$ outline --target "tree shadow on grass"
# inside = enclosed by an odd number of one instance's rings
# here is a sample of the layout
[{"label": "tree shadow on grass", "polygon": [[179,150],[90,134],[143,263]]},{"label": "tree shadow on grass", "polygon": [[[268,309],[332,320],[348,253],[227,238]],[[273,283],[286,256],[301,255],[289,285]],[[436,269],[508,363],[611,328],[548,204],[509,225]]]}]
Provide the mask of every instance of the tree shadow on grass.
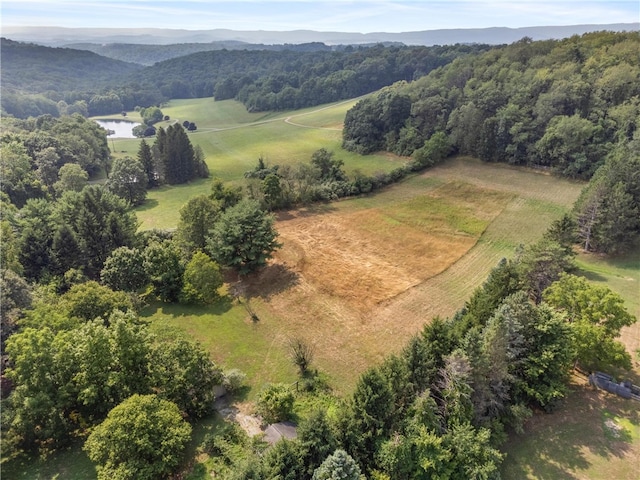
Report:
[{"label": "tree shadow on grass", "polygon": [[142,205],[137,206],[135,209],[136,212],[141,212],[150,210],[157,207],[159,204],[158,200],[154,199],[149,199],[147,198]]},{"label": "tree shadow on grass", "polygon": [[284,221],[324,214],[330,213],[336,211],[336,208],[333,204],[333,202],[322,203],[318,202],[319,203],[313,203],[294,210],[281,210],[275,213],[278,221]]},{"label": "tree shadow on grass", "polygon": [[604,464],[616,458],[624,458],[633,446],[622,437],[614,440],[605,431],[603,411],[609,412],[609,416],[625,418],[635,425],[640,425],[640,413],[635,402],[581,386],[574,386],[564,403],[553,414],[537,414],[530,420],[523,435],[510,437],[509,441],[504,447],[508,455],[503,467],[503,478],[518,480],[526,478],[547,479],[574,479],[583,478],[583,472],[590,468],[595,457],[599,457]]},{"label": "tree shadow on grass", "polygon": [[278,263],[274,263],[266,266],[259,271],[245,277],[236,283],[233,287],[236,296],[249,300],[256,297],[264,300],[268,300],[272,297],[292,288],[300,282],[300,275],[286,265]]},{"label": "tree shadow on grass", "polygon": [[148,305],[141,310],[140,317],[150,317],[156,314],[160,309],[165,314],[178,318],[188,316],[199,317],[212,315],[217,316],[222,315],[230,310],[233,305],[233,297],[229,295],[223,295],[214,304],[208,305],[197,305],[174,303],[166,303],[156,300],[150,301]]},{"label": "tree shadow on grass", "polygon": [[608,279],[604,276],[596,272],[586,270],[578,269],[575,273],[580,276],[585,277],[587,280],[597,282],[606,282]]}]

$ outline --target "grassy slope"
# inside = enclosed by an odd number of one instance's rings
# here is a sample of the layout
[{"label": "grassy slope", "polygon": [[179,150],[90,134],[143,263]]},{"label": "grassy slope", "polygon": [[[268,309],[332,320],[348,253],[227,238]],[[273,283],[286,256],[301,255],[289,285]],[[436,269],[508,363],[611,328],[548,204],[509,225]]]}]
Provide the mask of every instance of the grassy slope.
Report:
[{"label": "grassy slope", "polygon": [[[357,169],[369,174],[379,171],[388,171],[402,163],[402,159],[386,154],[362,156],[341,149],[341,126],[346,111],[354,104],[354,100],[292,112],[266,113],[248,113],[240,103],[231,100],[214,103],[213,99],[173,100],[161,110],[172,119],[157,125],[167,127],[171,122],[188,120],[197,123],[198,131],[189,133],[192,144],[202,147],[212,177],[219,177],[226,181],[240,181],[244,172],[253,168],[261,155],[269,164],[292,165],[310,161],[312,153],[320,148],[325,148],[335,153],[336,157],[344,161],[346,170],[351,172]],[[209,181],[196,181],[185,185],[149,191],[148,202],[137,212],[143,228],[172,228],[177,224],[179,207],[190,197],[208,191]],[[108,144],[115,149],[116,156],[136,156],[140,141],[136,139],[115,139]],[[129,118],[134,120],[134,113]]]}]

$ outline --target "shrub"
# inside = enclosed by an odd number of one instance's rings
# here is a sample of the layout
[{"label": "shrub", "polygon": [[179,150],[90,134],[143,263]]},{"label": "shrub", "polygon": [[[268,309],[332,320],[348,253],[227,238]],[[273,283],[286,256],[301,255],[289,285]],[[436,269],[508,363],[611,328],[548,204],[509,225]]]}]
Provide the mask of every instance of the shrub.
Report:
[{"label": "shrub", "polygon": [[271,384],[266,387],[260,392],[256,401],[257,409],[257,413],[263,418],[264,422],[268,424],[286,420],[291,416],[294,400],[294,396],[288,386],[280,383],[281,384]]}]

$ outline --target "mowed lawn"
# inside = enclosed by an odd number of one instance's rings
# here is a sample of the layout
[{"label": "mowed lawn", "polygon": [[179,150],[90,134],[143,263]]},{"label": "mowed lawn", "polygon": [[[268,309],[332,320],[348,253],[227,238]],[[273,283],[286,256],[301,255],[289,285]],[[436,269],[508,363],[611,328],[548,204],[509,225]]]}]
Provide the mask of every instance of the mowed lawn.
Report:
[{"label": "mowed lawn", "polygon": [[[259,158],[263,158],[269,165],[295,165],[309,162],[313,153],[321,148],[332,151],[337,159],[343,160],[348,174],[358,170],[368,174],[390,171],[407,160],[388,154],[362,156],[342,149],[342,122],[347,110],[355,104],[356,99],[292,112],[262,113],[248,113],[241,103],[231,100],[216,102],[210,98],[206,99],[176,100],[170,102],[161,110],[171,118],[156,125],[166,128],[174,122],[193,121],[198,125],[198,131],[188,133],[192,143],[201,147],[212,176],[232,183],[241,183],[245,172],[254,168]],[[142,229],[159,228],[174,228],[179,218],[179,209],[190,197],[208,192],[209,182],[195,181],[188,184],[148,191],[148,202],[137,210],[138,216]],[[115,156],[136,156],[139,148],[140,139],[109,139],[109,147],[115,150]],[[152,144],[155,138],[148,138],[147,143]],[[135,112],[128,115],[133,119]]]}]

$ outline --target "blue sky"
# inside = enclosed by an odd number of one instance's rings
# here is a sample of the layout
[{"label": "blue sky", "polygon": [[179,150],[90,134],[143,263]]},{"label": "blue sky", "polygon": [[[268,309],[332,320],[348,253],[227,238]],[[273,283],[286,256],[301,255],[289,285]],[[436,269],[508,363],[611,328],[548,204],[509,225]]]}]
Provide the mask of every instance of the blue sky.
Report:
[{"label": "blue sky", "polygon": [[9,26],[30,26],[158,28],[175,28],[192,30],[223,28],[238,30],[264,30],[285,31],[301,29],[348,32],[400,32],[449,28],[483,28],[497,26],[514,27],[556,25],[627,23],[640,21],[640,2],[636,0],[607,1],[595,0],[510,0],[475,0],[453,1],[417,0],[336,0],[332,1],[314,0],[126,0],[0,0],[1,24]]}]

